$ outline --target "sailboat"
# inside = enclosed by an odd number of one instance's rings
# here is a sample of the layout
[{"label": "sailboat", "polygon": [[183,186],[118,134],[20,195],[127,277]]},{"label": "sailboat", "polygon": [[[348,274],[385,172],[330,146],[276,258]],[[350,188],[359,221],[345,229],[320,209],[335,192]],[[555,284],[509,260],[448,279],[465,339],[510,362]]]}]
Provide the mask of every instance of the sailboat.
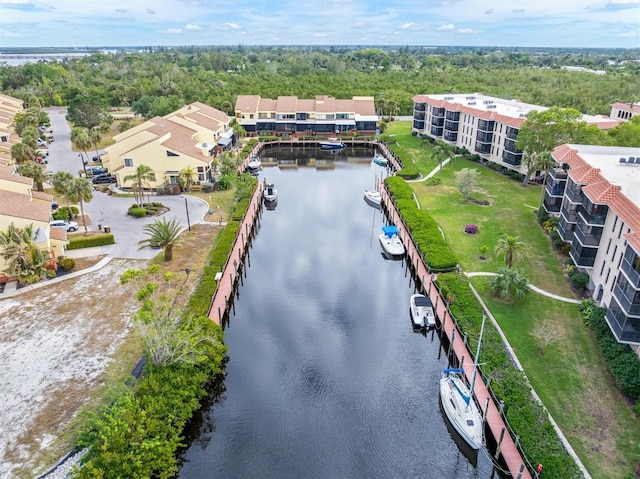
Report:
[{"label": "sailboat", "polygon": [[440,381],[440,396],[443,408],[448,419],[454,428],[471,448],[477,450],[484,445],[483,418],[473,397],[473,388],[478,367],[478,359],[486,318],[483,314],[482,323],[470,386],[467,386],[464,380],[464,370],[460,368],[446,368]]}]

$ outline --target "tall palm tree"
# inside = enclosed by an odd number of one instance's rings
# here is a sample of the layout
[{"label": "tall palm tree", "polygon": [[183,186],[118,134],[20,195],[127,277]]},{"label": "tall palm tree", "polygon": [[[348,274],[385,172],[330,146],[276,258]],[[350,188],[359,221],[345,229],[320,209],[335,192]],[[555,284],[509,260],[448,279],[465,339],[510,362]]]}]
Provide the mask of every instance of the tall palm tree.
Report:
[{"label": "tall palm tree", "polygon": [[50,181],[52,177],[51,173],[45,172],[44,168],[39,164],[33,161],[28,161],[22,164],[19,169],[21,175],[33,179],[33,185],[36,191],[40,192],[44,191],[44,182]]},{"label": "tall palm tree", "polygon": [[512,297],[521,298],[529,291],[528,286],[529,282],[520,269],[514,268],[504,267],[499,269],[498,274],[492,278],[490,289],[494,295],[504,298],[508,301],[511,301]]},{"label": "tall palm tree", "polygon": [[526,256],[526,244],[519,240],[519,236],[513,236],[506,234],[502,234],[499,238],[494,250],[495,254],[499,256],[504,254],[505,258],[505,264],[507,268],[511,268],[516,259],[522,256]]},{"label": "tall palm tree", "polygon": [[34,151],[28,144],[21,142],[11,145],[11,156],[16,163],[21,164],[26,162],[32,159]]},{"label": "tall palm tree", "polygon": [[448,144],[442,141],[438,140],[435,144],[432,149],[432,157],[439,162],[440,169],[442,169],[443,161],[448,158],[451,154],[451,150]]},{"label": "tall palm tree", "polygon": [[197,178],[197,174],[194,168],[190,165],[180,171],[180,176],[184,181],[185,191],[190,192],[194,179],[194,177]]},{"label": "tall palm tree", "polygon": [[152,223],[143,226],[143,230],[149,237],[139,241],[139,250],[149,247],[161,247],[164,252],[164,257],[166,261],[172,260],[174,246],[179,246],[179,237],[182,227],[175,217],[168,222],[163,218],[160,220],[156,220]]},{"label": "tall palm tree", "polygon": [[74,177],[70,182],[66,183],[67,187],[66,197],[72,202],[79,202],[85,232],[87,232],[87,228],[86,221],[84,221],[84,201],[89,202],[93,197],[93,187],[91,181],[86,178]]},{"label": "tall palm tree", "polygon": [[89,135],[89,129],[82,127],[73,127],[71,134],[71,140],[74,145],[85,153],[88,162],[89,157],[87,150],[92,146],[92,142]]},{"label": "tall palm tree", "polygon": [[5,271],[11,275],[16,275],[20,283],[32,283],[38,281],[45,270],[50,258],[50,254],[46,251],[38,249],[33,243],[33,237],[35,232],[32,223],[24,228],[20,228],[11,223],[6,231],[0,231],[0,251],[7,264]]},{"label": "tall palm tree", "polygon": [[94,127],[89,130],[88,131],[88,136],[90,141],[96,152],[96,158],[99,158],[98,147],[99,144],[102,138],[102,134],[99,127]]},{"label": "tall palm tree", "polygon": [[125,176],[123,179],[124,184],[125,183],[132,181],[134,182],[134,188],[138,205],[141,207],[144,202],[144,187],[149,185],[149,181],[155,180],[155,174],[152,168],[146,165],[141,164],[137,166],[134,174]]}]

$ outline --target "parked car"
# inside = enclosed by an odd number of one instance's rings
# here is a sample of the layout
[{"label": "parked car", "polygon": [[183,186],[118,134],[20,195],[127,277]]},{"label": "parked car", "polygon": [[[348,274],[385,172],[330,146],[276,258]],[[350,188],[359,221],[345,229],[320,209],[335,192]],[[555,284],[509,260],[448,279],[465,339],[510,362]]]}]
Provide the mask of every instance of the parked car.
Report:
[{"label": "parked car", "polygon": [[77,230],[78,228],[78,223],[73,221],[58,220],[54,220],[50,222],[50,226],[53,227],[59,227],[64,228],[69,232],[73,232]]},{"label": "parked car", "polygon": [[37,138],[37,145],[40,147],[47,147],[47,145],[48,145],[46,141],[40,138]]},{"label": "parked car", "polygon": [[86,172],[95,177],[95,176],[108,174],[108,172],[107,168],[101,167],[88,167]]},{"label": "parked car", "polygon": [[98,163],[96,162],[101,162],[101,155],[97,156],[93,156],[92,158],[92,161]]},{"label": "parked car", "polygon": [[115,177],[109,174],[99,174],[101,175],[94,176],[92,179],[92,183],[95,184],[107,184],[116,183],[116,180],[117,181]]}]

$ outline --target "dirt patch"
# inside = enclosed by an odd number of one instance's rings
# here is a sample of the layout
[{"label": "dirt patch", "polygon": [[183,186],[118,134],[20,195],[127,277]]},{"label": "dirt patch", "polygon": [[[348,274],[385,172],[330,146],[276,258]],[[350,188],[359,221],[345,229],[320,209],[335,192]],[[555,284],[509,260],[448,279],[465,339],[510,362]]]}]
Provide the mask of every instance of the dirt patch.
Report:
[{"label": "dirt patch", "polygon": [[[128,268],[145,268],[150,262],[134,260],[113,260],[98,271],[56,283],[10,298],[0,299],[0,381],[3,391],[3,400],[0,404],[0,477],[33,478],[36,471],[42,471],[54,465],[56,460],[69,452],[73,439],[59,441],[62,435],[70,436],[72,422],[87,401],[109,385],[106,371],[110,368],[117,369],[119,363],[126,362],[128,368],[136,352],[129,348],[127,360],[120,348],[125,343],[138,340],[131,318],[138,305],[131,289],[119,285],[119,275]],[[177,280],[182,282],[182,293],[178,304],[184,304],[197,284],[212,244],[221,228],[216,225],[201,224],[182,234],[182,246],[174,249],[174,261],[156,260],[163,270],[175,272]],[[76,270],[96,264],[103,256],[76,259]]]}]

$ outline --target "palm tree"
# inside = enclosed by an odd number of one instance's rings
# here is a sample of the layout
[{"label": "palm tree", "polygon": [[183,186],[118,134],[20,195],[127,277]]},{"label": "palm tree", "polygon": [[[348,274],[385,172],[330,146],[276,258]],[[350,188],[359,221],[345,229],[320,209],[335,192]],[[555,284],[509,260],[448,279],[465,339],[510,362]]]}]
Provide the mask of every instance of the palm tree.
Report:
[{"label": "palm tree", "polygon": [[99,127],[94,127],[89,130],[88,131],[88,137],[96,152],[96,158],[99,158],[98,147],[99,144],[102,138],[102,134]]},{"label": "palm tree", "polygon": [[164,252],[164,257],[166,261],[172,260],[174,246],[179,246],[179,236],[182,229],[181,225],[175,217],[168,223],[164,217],[160,220],[156,220],[152,223],[143,226],[143,230],[149,237],[138,242],[140,246],[139,250],[149,247],[161,247]]},{"label": "palm tree", "polygon": [[502,234],[499,239],[494,249],[495,254],[498,256],[504,254],[505,258],[505,264],[507,268],[511,268],[516,259],[522,256],[526,256],[526,244],[519,240],[519,236],[513,236],[506,234]]},{"label": "palm tree", "polygon": [[88,202],[93,198],[93,187],[91,182],[86,178],[74,177],[70,182],[66,183],[67,190],[66,197],[73,202],[79,202],[85,232],[87,232],[87,228],[86,221],[84,221],[84,210],[83,206],[85,201]]},{"label": "palm tree", "polygon": [[520,269],[514,268],[504,267],[499,269],[498,274],[492,278],[490,289],[494,295],[504,298],[508,301],[511,301],[512,297],[521,298],[528,292],[528,281]]},{"label": "palm tree", "polygon": [[11,156],[17,164],[21,164],[30,160],[33,158],[33,150],[30,146],[22,142],[12,144],[11,149]]},{"label": "palm tree", "polygon": [[134,181],[134,189],[138,206],[142,207],[144,200],[144,187],[148,185],[148,181],[152,181],[155,180],[155,175],[153,169],[146,165],[141,164],[137,166],[134,174],[125,176],[122,181],[125,182]]},{"label": "palm tree", "polygon": [[21,175],[33,179],[33,185],[36,191],[40,192],[44,191],[44,182],[50,181],[52,177],[51,173],[45,172],[44,168],[39,164],[33,161],[28,161],[22,164],[19,169]]},{"label": "palm tree", "polygon": [[87,151],[92,145],[88,130],[82,127],[73,127],[71,134],[71,140],[74,145],[79,149],[83,150],[88,160],[89,159]]},{"label": "palm tree", "polygon": [[184,181],[185,187],[185,191],[190,192],[191,188],[195,176],[197,179],[197,173],[191,165],[189,165],[180,171],[180,176]]},{"label": "palm tree", "polygon": [[451,154],[451,150],[448,144],[438,140],[435,145],[432,149],[432,157],[437,160],[438,160],[441,171],[443,165],[443,161],[448,158]]},{"label": "palm tree", "polygon": [[33,243],[33,237],[35,232],[32,223],[24,228],[18,228],[12,222],[6,231],[0,231],[0,247],[1,253],[7,264],[5,271],[11,275],[16,275],[20,283],[32,283],[38,281],[44,272],[49,261],[49,253],[38,249]]}]

